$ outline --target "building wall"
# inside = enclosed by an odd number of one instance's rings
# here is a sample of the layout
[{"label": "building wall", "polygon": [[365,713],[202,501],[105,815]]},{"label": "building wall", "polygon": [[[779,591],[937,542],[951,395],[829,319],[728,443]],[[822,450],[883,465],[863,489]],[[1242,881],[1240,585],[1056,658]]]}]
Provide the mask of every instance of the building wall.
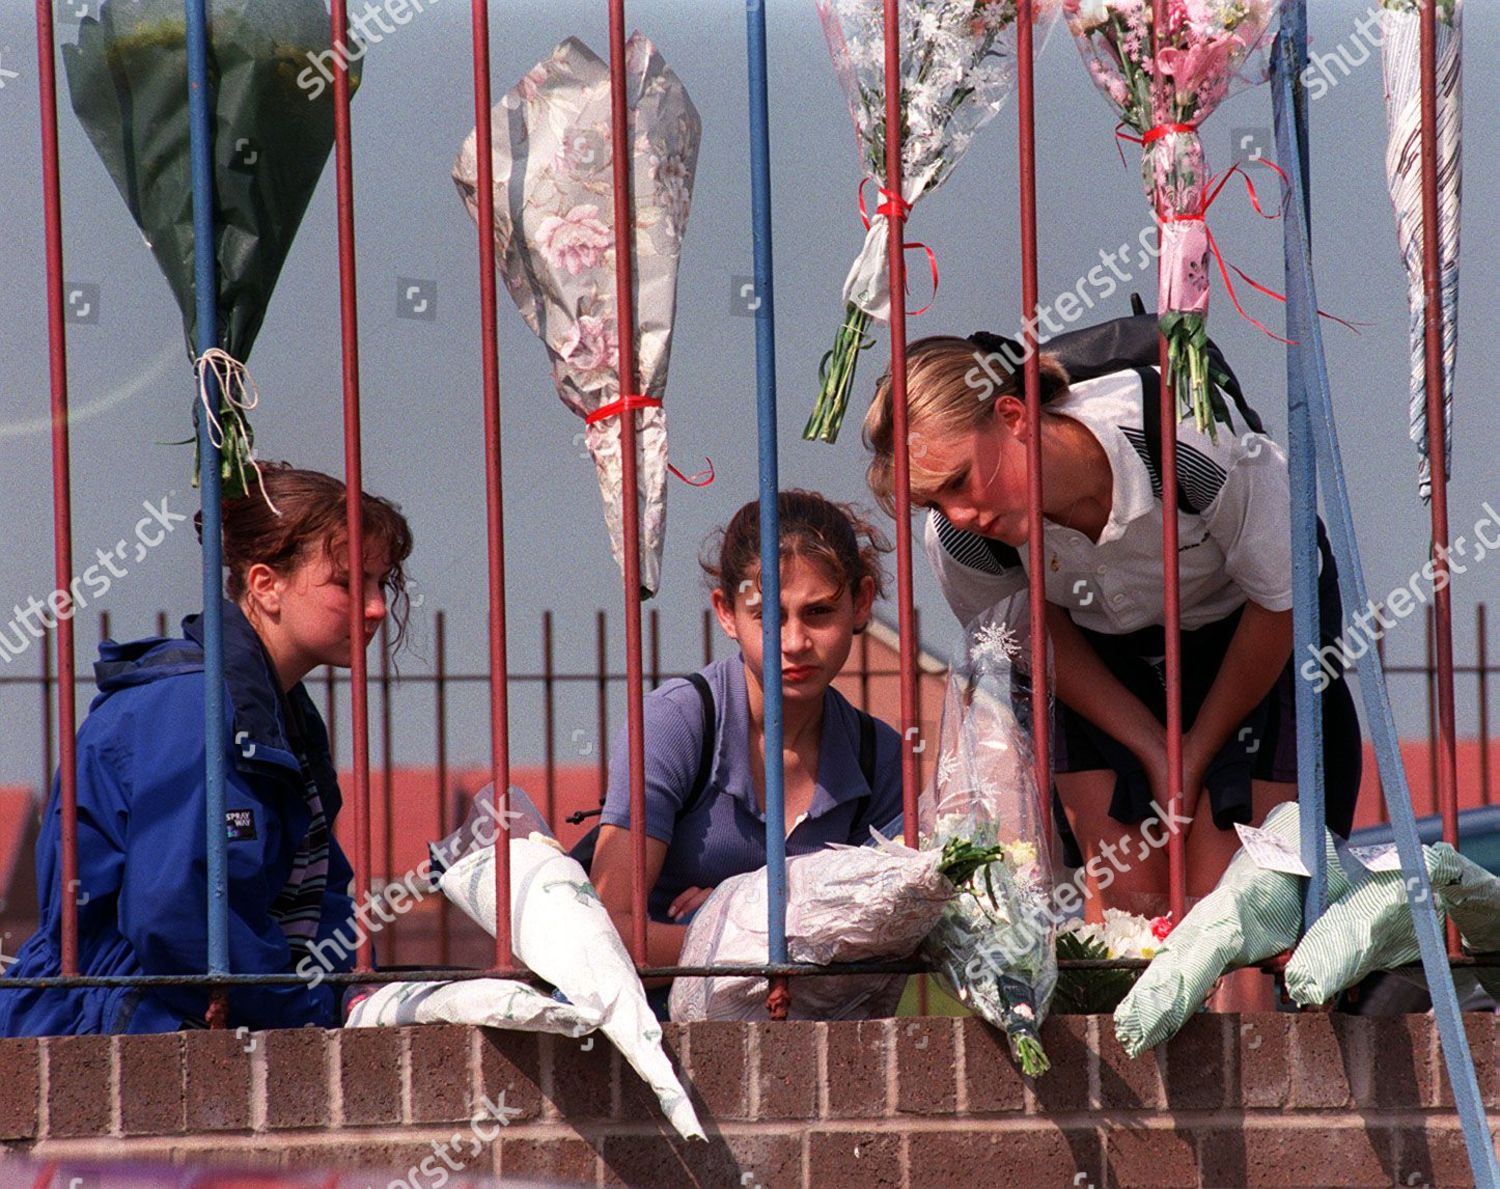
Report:
[{"label": "building wall", "polygon": [[[465,1171],[573,1185],[838,1186],[1199,1186],[1472,1185],[1431,1018],[1309,1014],[1197,1015],[1173,1042],[1134,1062],[1123,1056],[1107,1017],[1057,1017],[1042,1033],[1054,1067],[1039,1080],[1020,1078],[995,1032],[973,1020],[928,1018],[857,1023],[667,1025],[665,1042],[701,1113],[711,1142],[689,1145],[669,1136],[653,1097],[608,1043],[445,1026],[367,1031],[198,1032],[148,1037],[90,1037],[0,1042],[0,1139],[9,1158],[53,1162],[63,1185],[73,1163],[100,1158],[382,1171],[340,1177],[339,1186],[389,1186],[443,1146]],[[1493,1015],[1465,1018],[1488,1107],[1500,1105]],[[468,1144],[470,1118],[502,1093],[510,1120],[492,1144]],[[0,1167],[0,1183],[31,1183],[20,1167]]]}]

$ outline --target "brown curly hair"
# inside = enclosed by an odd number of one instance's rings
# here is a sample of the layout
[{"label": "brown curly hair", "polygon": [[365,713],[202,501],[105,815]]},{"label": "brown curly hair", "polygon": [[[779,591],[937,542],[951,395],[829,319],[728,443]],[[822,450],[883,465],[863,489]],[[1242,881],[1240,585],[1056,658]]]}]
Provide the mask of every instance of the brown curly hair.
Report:
[{"label": "brown curly hair", "polygon": [[[252,565],[262,563],[281,574],[289,574],[318,553],[335,564],[345,551],[348,537],[345,482],[321,472],[297,468],[286,462],[259,463],[265,490],[264,498],[257,485],[247,496],[222,502],[223,561],[226,572],[225,595],[239,603],[246,593],[246,574]],[[364,541],[384,555],[387,567],[381,581],[395,628],[394,646],[399,648],[405,636],[410,609],[405,565],[414,545],[409,524],[395,502],[365,492],[362,498]],[[202,540],[201,512],[194,516],[195,529]]]},{"label": "brown curly hair", "polygon": [[[795,556],[820,562],[842,591],[856,592],[866,578],[871,578],[876,599],[883,597],[887,584],[881,555],[891,551],[891,544],[855,505],[833,501],[816,492],[794,488],[778,493],[780,556],[783,564]],[[732,606],[744,583],[753,574],[757,587],[760,562],[760,506],[758,500],[743,504],[726,525],[707,540],[699,561],[711,587],[719,589]]]}]

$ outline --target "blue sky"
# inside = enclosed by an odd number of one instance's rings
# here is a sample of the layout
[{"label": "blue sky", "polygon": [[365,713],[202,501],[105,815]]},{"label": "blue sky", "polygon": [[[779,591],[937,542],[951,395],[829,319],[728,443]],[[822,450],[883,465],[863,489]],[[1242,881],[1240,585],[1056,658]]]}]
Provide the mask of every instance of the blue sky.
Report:
[{"label": "blue sky", "polygon": [[[477,237],[448,176],[472,120],[467,4],[432,0],[428,9],[372,47],[353,109],[366,486],[401,502],[417,533],[413,569],[424,595],[403,669],[426,671],[433,609],[448,609],[450,669],[481,670],[486,653]],[[97,307],[69,329],[76,568],[128,537],[126,571],[102,601],[122,637],[149,632],[158,606],[177,618],[198,606],[197,545],[180,524],[154,545],[144,505],[191,511],[187,450],[154,444],[186,436],[192,390],[175,303],[112,184],[73,116],[64,91],[60,101],[67,275]],[[695,558],[704,536],[756,491],[754,321],[736,314],[737,289],[751,269],[743,8],[734,2],[640,2],[628,6],[628,22],[654,39],[703,115],[703,146],[683,259],[668,403],[674,458],[686,472],[712,457],[719,481],[700,491],[673,482],[661,598],[664,668],[697,664],[704,593]],[[1362,55],[1357,23],[1373,4],[1318,0],[1312,18],[1313,48],[1352,64],[1312,105],[1315,256],[1324,308],[1367,325],[1358,337],[1334,326],[1325,331],[1348,477],[1373,593],[1405,585],[1423,561],[1427,514],[1414,493],[1415,452],[1406,436],[1406,296],[1382,169],[1385,138],[1378,51]],[[859,499],[865,463],[853,423],[835,448],[799,440],[822,356],[840,320],[839,288],[863,237],[854,200],[859,171],[848,111],[834,81],[811,0],[769,2],[782,482]],[[595,608],[611,611],[615,652],[623,662],[620,580],[608,548],[591,464],[578,458],[578,422],[555,397],[544,354],[501,290],[500,337],[512,667],[532,671],[539,665],[541,610],[554,609],[560,666],[591,668]],[[28,5],[7,5],[0,17],[0,126],[8,162],[0,180],[0,509],[0,608],[52,590],[45,295],[34,35]],[[1039,53],[1037,115],[1042,297],[1073,290],[1109,249],[1136,238],[1148,217],[1131,152],[1123,169],[1111,136],[1114,120],[1061,27]],[[314,199],[250,362],[263,398],[254,420],[263,454],[338,473],[342,465],[336,239],[331,168]],[[1500,104],[1489,56],[1500,50],[1500,19],[1477,3],[1467,13],[1467,209],[1452,528],[1462,533],[1500,502],[1500,430],[1483,377],[1495,371],[1495,238],[1485,235],[1498,191],[1494,137],[1472,134]],[[943,277],[934,309],[910,322],[910,334],[1014,329],[1020,304],[1013,103],[981,134],[947,186],[919,203],[910,231],[935,249]],[[607,50],[603,5],[494,3],[492,39],[496,96],[569,34]],[[1219,288],[1210,321],[1256,404],[1280,434],[1285,391],[1282,348],[1239,319]],[[1280,232],[1226,190],[1212,221],[1227,256],[1259,280],[1280,287]],[[1269,141],[1270,91],[1263,86],[1230,99],[1203,129],[1211,166],[1223,168],[1244,136]],[[38,770],[35,696],[0,687],[0,779],[33,779]],[[431,726],[425,686],[398,695],[397,760],[428,761]],[[452,698],[454,758],[484,760],[486,703],[474,685]],[[1497,584],[1487,559],[1454,584],[1458,654],[1472,657],[1473,604]],[[593,706],[581,697],[560,705],[557,734],[563,748],[594,749]],[[954,626],[919,556],[915,584],[932,644],[945,648]],[[534,757],[541,727],[537,701],[518,694],[511,713],[518,758]],[[431,286],[433,319],[397,317],[402,277]],[[1402,677],[1394,689],[1405,730],[1422,727],[1421,681]],[[1416,616],[1389,633],[1391,659],[1419,660],[1423,630]],[[886,338],[862,360],[858,399],[867,398],[887,349]],[[1248,308],[1275,327],[1275,305],[1241,289]],[[85,614],[78,652],[86,674],[95,628]],[[1460,685],[1461,725],[1474,723],[1472,682]],[[36,672],[35,648],[2,672]],[[1099,316],[1128,312],[1123,286]]]}]

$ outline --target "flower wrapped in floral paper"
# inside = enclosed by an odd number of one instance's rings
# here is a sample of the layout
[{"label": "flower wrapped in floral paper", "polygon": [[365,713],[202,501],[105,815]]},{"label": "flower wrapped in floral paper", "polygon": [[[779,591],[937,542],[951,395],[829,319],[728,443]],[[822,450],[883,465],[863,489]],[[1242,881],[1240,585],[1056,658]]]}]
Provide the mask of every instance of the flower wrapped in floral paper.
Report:
[{"label": "flower wrapped in floral paper", "polygon": [[[895,197],[882,190],[873,217],[866,216],[867,237],[843,287],[844,318],[821,368],[820,391],[803,437],[835,442],[853,385],[858,354],[867,345],[870,320],[890,320],[888,212],[898,203],[904,212],[945,181],[969,147],[974,135],[998,113],[1014,85],[1016,65],[1016,0],[908,0],[899,7],[902,89],[902,194]],[[878,0],[815,0],[838,79],[851,108],[865,181],[886,177],[886,150],[883,4]],[[1044,33],[1055,17],[1059,0],[1034,0],[1034,25]]]},{"label": "flower wrapped in floral paper", "polygon": [[[666,515],[666,483],[670,467],[663,407],[676,302],[678,263],[689,210],[702,128],[686,89],[648,39],[636,32],[627,42],[627,99],[633,131],[634,271],[636,303],[638,392],[620,392],[609,67],[581,42],[571,37],[528,73],[494,108],[493,143],[494,233],[499,273],[523,317],[547,348],[559,396],[586,424],[581,438],[593,456],[615,559],[624,567],[621,414],[637,418],[642,594],[658,590]],[[478,218],[477,136],[470,132],[452,174],[471,216]]]},{"label": "flower wrapped in floral paper", "polygon": [[[1209,257],[1212,240],[1204,216],[1216,193],[1207,165],[1198,127],[1234,89],[1265,80],[1263,53],[1272,40],[1276,17],[1275,0],[1167,0],[1165,29],[1155,30],[1157,50],[1153,63],[1152,42],[1154,15],[1152,0],[1062,0],[1066,18],[1093,80],[1143,146],[1143,184],[1161,230],[1158,312],[1168,347],[1169,371],[1185,411],[1191,411],[1199,429],[1212,433],[1216,421],[1228,422],[1228,408],[1209,361],[1206,318],[1209,302]],[[1153,65],[1159,65],[1160,80],[1153,81]]]},{"label": "flower wrapped in floral paper", "polygon": [[993,608],[969,627],[965,648],[950,676],[942,715],[940,752],[935,782],[922,798],[920,829],[922,847],[942,847],[957,839],[1002,847],[1004,857],[974,877],[972,891],[953,898],[925,942],[924,951],[957,998],[979,1016],[1005,1032],[1015,1059],[1024,1073],[1035,1077],[1049,1068],[1039,1031],[1057,979],[1050,848],[1044,836],[1030,738],[1031,721],[1027,597],[1023,591]]}]

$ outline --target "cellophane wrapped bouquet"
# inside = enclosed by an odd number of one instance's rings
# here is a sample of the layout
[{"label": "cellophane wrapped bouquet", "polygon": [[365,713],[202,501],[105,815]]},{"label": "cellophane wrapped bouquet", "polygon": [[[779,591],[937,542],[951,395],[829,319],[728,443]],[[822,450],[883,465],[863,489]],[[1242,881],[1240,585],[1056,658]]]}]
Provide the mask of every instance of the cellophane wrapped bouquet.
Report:
[{"label": "cellophane wrapped bouquet", "polygon": [[[845,312],[831,351],[824,357],[819,396],[804,432],[804,438],[835,442],[853,385],[858,354],[868,343],[869,320],[890,320],[888,216],[898,205],[904,215],[923,196],[942,184],[968,149],[976,133],[999,112],[1016,81],[1016,0],[907,0],[899,8],[902,129],[901,134],[902,183],[899,197],[881,191],[874,217],[866,217],[867,237],[844,285]],[[815,0],[837,77],[850,105],[865,181],[886,178],[885,44],[882,0]],[[1061,0],[1034,0],[1032,21],[1040,34],[1051,25]]]},{"label": "cellophane wrapped bouquet", "polygon": [[1004,1031],[1021,1072],[1034,1077],[1049,1068],[1039,1031],[1057,980],[1050,837],[1044,832],[1031,741],[1028,596],[1022,591],[979,617],[967,629],[965,647],[957,653],[945,697],[936,779],[923,796],[920,811],[921,846],[942,847],[956,839],[1002,848],[1002,856],[974,877],[972,890],[952,899],[924,944],[924,952],[954,995],[977,1015]]},{"label": "cellophane wrapped bouquet", "polygon": [[[1215,420],[1229,422],[1219,380],[1211,372],[1207,347],[1210,236],[1204,216],[1214,194],[1198,127],[1232,91],[1265,80],[1264,54],[1273,39],[1277,15],[1276,0],[1167,0],[1165,29],[1156,30],[1156,54],[1152,58],[1153,6],[1150,0],[1062,0],[1065,17],[1093,80],[1143,146],[1143,184],[1160,226],[1158,313],[1168,346],[1170,373],[1186,412],[1191,411],[1199,428],[1212,433]],[[1160,82],[1153,82],[1153,66],[1160,67]]]}]

